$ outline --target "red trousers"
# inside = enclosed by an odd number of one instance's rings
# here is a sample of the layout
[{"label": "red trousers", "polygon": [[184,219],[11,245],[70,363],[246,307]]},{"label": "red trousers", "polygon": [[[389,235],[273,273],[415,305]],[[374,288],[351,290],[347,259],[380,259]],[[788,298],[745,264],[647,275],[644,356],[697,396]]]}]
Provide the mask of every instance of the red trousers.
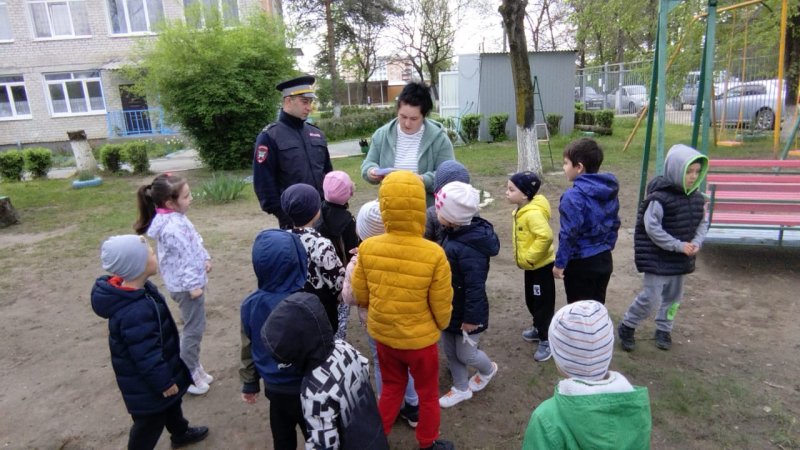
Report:
[{"label": "red trousers", "polygon": [[414,379],[415,389],[419,398],[419,422],[416,428],[416,438],[421,448],[430,447],[439,435],[440,415],[438,378],[439,380],[438,348],[436,343],[418,350],[401,350],[392,348],[377,342],[378,357],[383,381],[383,387],[378,406],[386,435],[388,436],[399,412],[408,380],[409,370]]}]

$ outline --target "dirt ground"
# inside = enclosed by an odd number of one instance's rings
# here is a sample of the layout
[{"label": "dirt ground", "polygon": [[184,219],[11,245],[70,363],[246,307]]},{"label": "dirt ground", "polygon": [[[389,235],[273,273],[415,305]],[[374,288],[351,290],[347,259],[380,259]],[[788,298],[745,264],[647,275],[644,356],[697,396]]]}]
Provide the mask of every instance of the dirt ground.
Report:
[{"label": "dirt ground", "polygon": [[[617,347],[612,368],[625,372],[634,384],[646,386],[662,400],[654,402],[653,449],[792,448],[800,441],[796,419],[800,414],[798,303],[800,251],[787,249],[708,246],[700,252],[697,272],[687,279],[685,300],[678,315],[673,336],[675,343],[671,352],[654,351],[652,320],[639,330],[637,351],[628,355]],[[24,235],[12,229],[0,230],[0,252],[19,260],[0,276],[0,343],[0,446],[5,448],[86,449],[124,448],[131,423],[114,380],[108,352],[106,322],[91,312],[89,291],[100,270],[97,251],[75,253],[71,228],[39,235]],[[254,198],[219,207],[197,205],[188,214],[205,239],[214,262],[207,299],[208,327],[203,341],[202,362],[216,379],[207,395],[184,397],[184,410],[191,423],[210,426],[209,438],[195,448],[221,449],[271,448],[266,399],[251,407],[239,399],[239,303],[256,285],[250,262],[251,243],[258,231],[277,224],[260,211]],[[504,201],[505,177],[474,180],[497,199],[481,212],[496,228],[503,249],[492,262],[488,285],[491,308],[490,328],[481,340],[482,347],[499,365],[499,374],[486,389],[469,401],[442,412],[441,435],[463,449],[518,449],[531,411],[551,394],[558,377],[551,361],[536,364],[531,357],[536,345],[521,341],[520,333],[530,321],[522,299],[522,272],[514,265],[510,240],[510,206]],[[615,271],[609,287],[607,304],[616,324],[642,282],[633,265],[632,235],[638,179],[621,177],[622,227],[614,255]],[[566,184],[562,174],[550,174],[543,190],[554,208],[553,227],[558,228],[557,201]],[[399,421],[389,438],[393,449],[414,449],[414,431]],[[680,411],[680,395],[707,395],[715,403],[700,411]],[[353,313],[347,338],[368,356],[365,335]],[[351,212],[377,194],[373,187],[359,191],[351,202]],[[443,355],[439,384],[442,394],[451,385]],[[558,283],[557,308],[565,304],[562,284]],[[157,448],[169,448],[166,433]],[[744,405],[732,413],[726,404]],[[130,205],[120,205],[120,211],[129,211]],[[686,384],[700,385],[687,391]],[[178,308],[170,301],[174,316]]]}]

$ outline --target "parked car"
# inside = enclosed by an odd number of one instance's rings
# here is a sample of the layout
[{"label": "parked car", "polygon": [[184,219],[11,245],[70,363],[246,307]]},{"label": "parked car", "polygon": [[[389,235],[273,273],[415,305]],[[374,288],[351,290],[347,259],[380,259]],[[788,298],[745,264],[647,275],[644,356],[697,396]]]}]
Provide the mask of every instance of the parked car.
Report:
[{"label": "parked car", "polygon": [[[642,85],[626,85],[614,90],[606,96],[606,105],[616,105],[615,110],[621,114],[625,113],[632,114],[638,113],[648,101],[648,95],[646,87]],[[619,90],[619,103],[617,103],[617,96]]]},{"label": "parked car", "polygon": [[[775,116],[774,109],[778,99],[777,80],[758,80],[735,86],[722,93],[716,95],[714,101],[714,124],[723,123],[727,126],[746,127],[757,130],[773,130],[775,125]],[[692,109],[694,114],[695,105]]]},{"label": "parked car", "polygon": [[581,96],[580,87],[576,85],[575,90],[575,101],[584,103],[585,110],[598,110],[603,108],[604,97],[596,92],[593,87],[589,86],[585,86],[584,89],[583,96]]},{"label": "parked car", "polygon": [[[699,87],[700,75],[700,71],[692,71],[687,74],[685,82],[678,98],[673,101],[673,108],[679,111],[683,110],[685,105],[695,105]],[[715,72],[714,77],[714,93],[718,94],[730,88],[739,84],[739,79],[729,75],[726,70]]]}]

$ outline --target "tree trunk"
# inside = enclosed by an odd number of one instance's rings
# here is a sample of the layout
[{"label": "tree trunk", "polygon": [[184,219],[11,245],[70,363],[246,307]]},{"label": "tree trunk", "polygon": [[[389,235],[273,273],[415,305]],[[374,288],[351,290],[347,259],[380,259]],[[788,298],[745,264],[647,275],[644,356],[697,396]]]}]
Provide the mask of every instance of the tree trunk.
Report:
[{"label": "tree trunk", "polygon": [[538,141],[536,136],[533,97],[533,87],[524,28],[525,11],[527,4],[527,0],[504,0],[499,10],[503,19],[504,30],[508,37],[513,81],[515,92],[516,120],[517,126],[518,170],[531,170],[538,174],[542,173],[541,161],[538,146]]},{"label": "tree trunk", "polygon": [[19,217],[16,211],[12,205],[9,197],[0,197],[0,228],[8,227],[8,226],[19,223]]},{"label": "tree trunk", "polygon": [[784,103],[788,106],[793,106],[797,100],[798,91],[797,90],[800,77],[800,11],[795,11],[795,13],[788,18],[786,33],[786,42],[785,67],[787,95]]},{"label": "tree trunk", "polygon": [[88,172],[95,173],[97,169],[97,163],[93,155],[91,147],[89,144],[84,130],[67,132],[73,154],[75,159],[78,172]]},{"label": "tree trunk", "polygon": [[333,108],[333,113],[336,118],[340,117],[341,109],[339,98],[339,84],[337,67],[336,62],[335,46],[334,23],[332,15],[332,0],[324,0],[327,32],[326,41],[327,44],[328,62],[331,80],[331,89]]}]

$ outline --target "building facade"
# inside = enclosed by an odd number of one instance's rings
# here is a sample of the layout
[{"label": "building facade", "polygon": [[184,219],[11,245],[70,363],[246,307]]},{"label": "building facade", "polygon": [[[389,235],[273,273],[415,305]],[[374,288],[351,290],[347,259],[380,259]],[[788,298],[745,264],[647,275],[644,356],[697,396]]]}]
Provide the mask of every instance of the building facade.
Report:
[{"label": "building facade", "polygon": [[127,62],[132,49],[139,41],[155,39],[157,24],[163,20],[188,20],[199,27],[203,27],[204,8],[217,8],[224,22],[232,27],[239,23],[240,15],[258,8],[271,12],[276,8],[270,0],[0,0],[0,146],[56,143],[66,141],[66,131],[84,130],[88,138],[93,140],[132,134],[157,134],[164,126],[157,109],[153,109],[146,99],[132,94],[128,88],[131,84],[120,76],[118,69]]}]

